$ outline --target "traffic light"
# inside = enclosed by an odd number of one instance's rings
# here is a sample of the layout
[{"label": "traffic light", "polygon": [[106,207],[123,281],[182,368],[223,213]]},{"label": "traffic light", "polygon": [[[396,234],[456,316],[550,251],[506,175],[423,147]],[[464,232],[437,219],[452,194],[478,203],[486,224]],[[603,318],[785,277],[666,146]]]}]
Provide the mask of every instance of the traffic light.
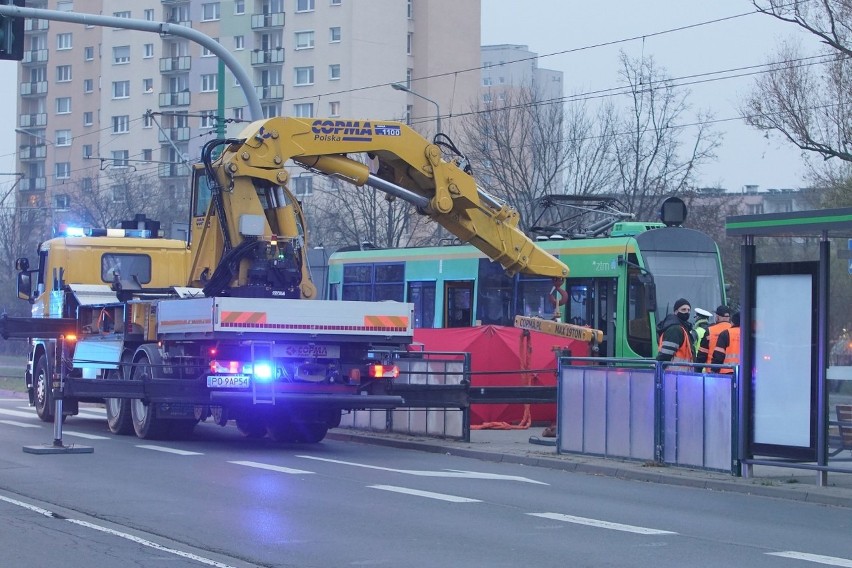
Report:
[{"label": "traffic light", "polygon": [[[12,17],[4,15],[0,15],[0,60],[15,60],[20,62],[23,58],[24,44],[24,17]],[[25,0],[0,0],[0,5],[13,5],[21,7],[25,7]]]}]

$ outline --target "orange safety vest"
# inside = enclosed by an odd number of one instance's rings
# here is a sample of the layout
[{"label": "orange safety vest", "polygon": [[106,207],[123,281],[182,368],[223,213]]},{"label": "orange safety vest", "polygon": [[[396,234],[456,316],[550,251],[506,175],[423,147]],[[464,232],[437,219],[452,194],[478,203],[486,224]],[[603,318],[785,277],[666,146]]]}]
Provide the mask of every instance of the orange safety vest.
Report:
[{"label": "orange safety vest", "polygon": [[709,337],[709,344],[707,358],[705,362],[709,364],[712,362],[712,356],[717,344],[719,335],[726,329],[731,328],[732,324],[729,322],[719,322],[710,326],[708,331]]},{"label": "orange safety vest", "polygon": [[[740,336],[741,327],[732,327],[728,329],[729,337],[729,344],[726,349],[725,354],[724,364],[732,364],[739,365],[740,361]],[[722,369],[717,372],[728,374],[732,374],[734,369]]]},{"label": "orange safety vest", "polygon": [[[685,362],[694,363],[694,353],[690,333],[682,326],[680,326],[684,336],[680,345],[677,350],[673,355],[671,362]],[[679,370],[692,371],[693,367],[683,366],[671,366],[667,369],[674,370]],[[661,333],[658,340],[658,351],[662,348],[662,344],[664,339],[664,333]]]}]

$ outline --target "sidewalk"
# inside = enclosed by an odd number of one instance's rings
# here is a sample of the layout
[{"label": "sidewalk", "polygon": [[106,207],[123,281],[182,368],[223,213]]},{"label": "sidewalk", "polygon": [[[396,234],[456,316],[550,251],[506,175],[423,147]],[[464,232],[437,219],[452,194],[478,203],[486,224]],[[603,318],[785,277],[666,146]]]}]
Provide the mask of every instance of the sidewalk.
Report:
[{"label": "sidewalk", "polygon": [[555,438],[541,438],[542,427],[534,427],[526,430],[472,430],[470,443],[453,440],[379,432],[369,432],[340,428],[330,431],[327,438],[468,457],[488,461],[520,464],[557,469],[578,473],[616,477],[623,479],[742,493],[852,508],[852,462],[849,473],[828,473],[828,486],[817,486],[817,471],[754,465],[754,477],[747,479],[723,473],[678,467],[662,466],[627,460],[572,454],[557,454],[555,446],[531,443],[531,439],[555,443]]}]

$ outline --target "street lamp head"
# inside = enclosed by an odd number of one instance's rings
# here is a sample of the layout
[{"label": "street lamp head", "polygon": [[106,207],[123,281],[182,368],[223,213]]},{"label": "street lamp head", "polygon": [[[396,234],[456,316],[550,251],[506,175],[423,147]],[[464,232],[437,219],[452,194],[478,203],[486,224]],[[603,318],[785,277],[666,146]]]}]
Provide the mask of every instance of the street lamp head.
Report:
[{"label": "street lamp head", "polygon": [[400,83],[392,83],[391,86],[394,90],[397,90],[406,92],[410,92],[410,89],[406,86]]}]

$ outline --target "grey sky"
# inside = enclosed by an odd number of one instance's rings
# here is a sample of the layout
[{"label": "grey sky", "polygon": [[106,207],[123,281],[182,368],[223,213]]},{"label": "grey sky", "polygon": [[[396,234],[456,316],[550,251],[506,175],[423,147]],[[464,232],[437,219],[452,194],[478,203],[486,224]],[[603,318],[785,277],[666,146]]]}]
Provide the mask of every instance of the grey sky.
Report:
[{"label": "grey sky", "polygon": [[[764,64],[778,41],[785,37],[799,37],[806,47],[816,44],[811,38],[797,31],[796,27],[758,13],[671,33],[655,35],[659,32],[754,11],[749,0],[610,0],[606,2],[567,0],[540,0],[533,2],[519,2],[515,0],[482,0],[482,44],[525,44],[540,56],[646,35],[643,39],[540,58],[539,67],[564,71],[565,95],[614,87],[618,84],[618,52],[623,49],[630,56],[653,55],[658,66],[664,67],[673,78]],[[797,187],[803,184],[801,177],[805,170],[799,150],[777,137],[765,137],[737,120],[718,122],[717,127],[725,136],[716,163],[704,168],[699,176],[702,185],[718,185],[733,190],[748,184],[777,188]],[[736,118],[738,102],[749,89],[754,76],[689,85],[693,107],[713,111],[717,120]]]},{"label": "grey sky", "polygon": [[[617,54],[621,48],[631,56],[650,55],[675,78],[763,64],[779,39],[797,35],[804,38],[806,45],[815,43],[792,27],[761,15],[751,15],[655,36],[659,32],[753,11],[749,0],[610,0],[606,2],[567,0],[482,0],[482,44],[525,44],[541,56],[571,50],[576,51],[540,58],[539,66],[564,71],[565,95],[617,86]],[[747,184],[757,184],[763,187],[796,187],[802,184],[803,167],[800,152],[776,137],[767,138],[735,120],[717,123],[725,137],[717,162],[705,168],[700,175],[702,185],[721,185],[732,190]],[[749,88],[754,77],[713,81],[691,86],[693,107],[712,110],[717,119],[736,119],[738,101]],[[17,62],[0,61],[0,81],[7,86],[0,90],[0,130],[4,135],[0,144],[0,172],[7,173],[14,170],[17,75]],[[645,38],[603,47],[581,48],[644,35]],[[0,188],[8,187],[14,178],[4,175],[0,180]]]}]

